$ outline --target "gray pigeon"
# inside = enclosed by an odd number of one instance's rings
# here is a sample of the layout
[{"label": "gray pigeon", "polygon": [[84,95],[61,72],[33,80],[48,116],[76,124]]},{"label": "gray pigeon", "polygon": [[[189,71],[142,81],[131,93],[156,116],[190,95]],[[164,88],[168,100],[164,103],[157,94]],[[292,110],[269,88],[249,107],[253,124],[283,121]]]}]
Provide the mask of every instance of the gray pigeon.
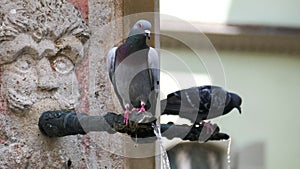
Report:
[{"label": "gray pigeon", "polygon": [[241,114],[241,107],[242,100],[240,96],[234,93],[229,92],[222,88],[217,86],[206,85],[206,86],[193,87],[186,89],[180,90],[172,93],[167,96],[167,99],[161,100],[161,106],[162,114],[173,115],[178,115],[183,118],[189,119],[194,123],[199,123],[206,119],[210,119],[227,114],[236,107]]},{"label": "gray pigeon", "polygon": [[159,56],[154,48],[150,47],[146,44],[146,38],[150,39],[151,22],[145,20],[138,20],[132,28],[128,37],[124,44],[120,45],[119,47],[115,47],[110,50],[107,55],[107,66],[110,80],[114,86],[114,90],[117,95],[119,100],[125,111],[124,118],[124,122],[128,125],[128,120],[130,109],[141,112],[150,112],[154,115],[155,114],[156,100],[158,95],[159,89]]}]

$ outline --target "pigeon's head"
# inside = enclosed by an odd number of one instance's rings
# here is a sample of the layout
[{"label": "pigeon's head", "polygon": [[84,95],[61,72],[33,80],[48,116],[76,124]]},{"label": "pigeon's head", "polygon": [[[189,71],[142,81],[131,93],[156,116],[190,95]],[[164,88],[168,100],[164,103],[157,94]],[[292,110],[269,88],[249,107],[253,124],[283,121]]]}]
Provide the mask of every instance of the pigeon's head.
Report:
[{"label": "pigeon's head", "polygon": [[241,115],[241,106],[242,100],[240,96],[234,93],[231,93],[231,103],[233,107],[238,109],[238,110]]},{"label": "pigeon's head", "polygon": [[138,20],[132,28],[130,32],[129,36],[137,35],[138,34],[142,34],[148,38],[149,39],[150,39],[151,27],[151,23],[149,21],[145,20],[139,20],[139,22]]}]

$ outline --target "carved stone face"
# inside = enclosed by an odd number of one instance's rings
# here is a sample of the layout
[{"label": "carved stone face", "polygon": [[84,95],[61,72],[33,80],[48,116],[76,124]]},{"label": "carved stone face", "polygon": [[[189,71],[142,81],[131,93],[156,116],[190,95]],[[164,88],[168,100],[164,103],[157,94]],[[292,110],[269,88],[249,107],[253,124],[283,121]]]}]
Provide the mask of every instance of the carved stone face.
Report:
[{"label": "carved stone face", "polygon": [[[3,93],[8,102],[8,106],[15,112],[25,112],[31,108],[34,103],[46,99],[55,99],[59,104],[59,108],[65,110],[70,110],[75,109],[79,102],[79,91],[78,82],[75,73],[75,65],[83,56],[83,46],[80,40],[79,40],[74,36],[70,35],[53,42],[49,40],[44,40],[36,42],[32,39],[30,35],[20,34],[17,38],[4,44],[12,47],[6,51],[14,56],[15,59],[10,63],[3,65],[3,73],[2,77],[3,87]],[[15,46],[20,45],[20,48]]]}]

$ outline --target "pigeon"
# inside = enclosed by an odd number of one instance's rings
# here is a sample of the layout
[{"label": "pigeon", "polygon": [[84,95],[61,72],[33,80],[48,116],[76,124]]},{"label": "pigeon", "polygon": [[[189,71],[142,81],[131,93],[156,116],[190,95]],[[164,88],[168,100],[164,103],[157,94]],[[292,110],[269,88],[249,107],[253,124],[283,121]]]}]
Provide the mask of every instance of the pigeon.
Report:
[{"label": "pigeon", "polygon": [[202,123],[203,120],[210,119],[227,114],[236,107],[241,114],[241,106],[242,100],[240,96],[234,93],[227,91],[221,87],[208,85],[204,85],[206,86],[193,87],[186,89],[180,90],[167,95],[167,99],[161,100],[161,106],[162,114],[173,115],[178,115],[183,118],[189,119],[194,123]]},{"label": "pigeon", "polygon": [[124,43],[118,47],[114,47],[110,49],[107,55],[107,67],[110,80],[114,88],[114,90],[122,106],[125,111],[124,116],[124,121],[127,126],[129,115],[132,111],[145,112],[150,112],[154,115],[155,114],[156,100],[158,96],[159,88],[159,57],[157,52],[154,48],[147,46],[146,39],[150,39],[151,22],[144,20],[140,20],[135,23],[130,32],[128,37]]}]

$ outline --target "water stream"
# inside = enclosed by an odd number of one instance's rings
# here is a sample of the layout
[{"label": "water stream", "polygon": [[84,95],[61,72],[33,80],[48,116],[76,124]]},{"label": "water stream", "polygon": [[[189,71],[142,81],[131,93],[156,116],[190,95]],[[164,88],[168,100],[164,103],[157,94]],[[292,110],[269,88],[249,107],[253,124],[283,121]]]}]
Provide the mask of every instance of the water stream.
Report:
[{"label": "water stream", "polygon": [[160,146],[161,157],[162,161],[162,165],[163,169],[171,169],[170,166],[169,160],[167,154],[165,147],[163,145],[161,132],[160,127],[160,123],[158,122],[156,122],[156,124],[153,123],[154,132],[157,138],[159,146]]},{"label": "water stream", "polygon": [[227,157],[228,169],[232,168],[231,167],[231,154],[230,156],[231,148],[231,138],[229,138],[228,141],[227,153]]}]

